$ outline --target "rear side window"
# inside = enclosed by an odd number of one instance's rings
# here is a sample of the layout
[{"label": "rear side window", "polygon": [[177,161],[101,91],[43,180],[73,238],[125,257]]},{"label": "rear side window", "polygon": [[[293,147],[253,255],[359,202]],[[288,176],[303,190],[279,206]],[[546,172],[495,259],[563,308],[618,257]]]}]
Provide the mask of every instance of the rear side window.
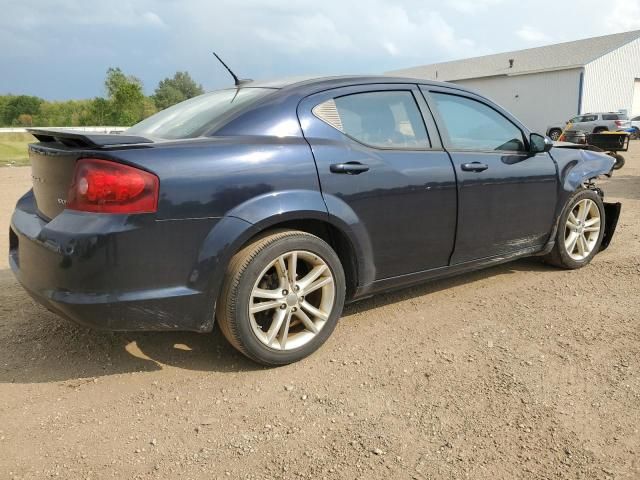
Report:
[{"label": "rear side window", "polygon": [[451,146],[456,149],[475,150],[524,151],[525,147],[522,131],[514,124],[500,113],[485,104],[469,98],[454,95],[439,93],[431,93],[447,132]]},{"label": "rear side window", "polygon": [[326,101],[313,108],[314,115],[348,136],[364,144],[378,148],[401,149],[422,149],[430,146],[425,125],[413,95],[410,91],[380,91],[351,94]]},{"label": "rear side window", "polygon": [[603,120],[626,120],[628,119],[627,115],[623,114],[603,114],[602,116]]}]

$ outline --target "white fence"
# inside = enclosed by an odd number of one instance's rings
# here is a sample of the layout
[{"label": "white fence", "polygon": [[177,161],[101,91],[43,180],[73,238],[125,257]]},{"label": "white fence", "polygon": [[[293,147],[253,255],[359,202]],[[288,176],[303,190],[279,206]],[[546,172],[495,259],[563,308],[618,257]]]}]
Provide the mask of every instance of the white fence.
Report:
[{"label": "white fence", "polygon": [[[117,132],[121,132],[127,129],[129,127],[111,126],[86,126],[84,127],[32,127],[35,128],[63,128],[67,130],[70,130],[82,132],[107,133]],[[0,133],[28,133],[26,128],[12,128],[0,128]]]}]

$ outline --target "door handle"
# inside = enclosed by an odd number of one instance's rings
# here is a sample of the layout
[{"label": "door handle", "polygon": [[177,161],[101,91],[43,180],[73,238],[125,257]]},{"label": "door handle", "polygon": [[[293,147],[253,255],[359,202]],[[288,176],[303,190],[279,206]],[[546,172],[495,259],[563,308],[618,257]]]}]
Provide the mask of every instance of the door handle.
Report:
[{"label": "door handle", "polygon": [[478,162],[473,162],[469,163],[465,163],[461,165],[461,169],[464,171],[477,172],[481,172],[488,169],[488,165]]},{"label": "door handle", "polygon": [[333,173],[347,174],[352,175],[356,175],[365,172],[369,170],[369,166],[358,162],[349,162],[345,163],[339,163],[330,165],[330,171]]}]

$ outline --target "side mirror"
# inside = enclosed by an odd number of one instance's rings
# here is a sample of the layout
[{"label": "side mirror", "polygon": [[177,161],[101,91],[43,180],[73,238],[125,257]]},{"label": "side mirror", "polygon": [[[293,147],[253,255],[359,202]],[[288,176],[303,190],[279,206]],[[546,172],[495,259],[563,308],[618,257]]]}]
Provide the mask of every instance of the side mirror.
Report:
[{"label": "side mirror", "polygon": [[533,132],[530,136],[529,149],[530,153],[534,155],[540,153],[549,152],[553,146],[553,142],[550,138]]}]

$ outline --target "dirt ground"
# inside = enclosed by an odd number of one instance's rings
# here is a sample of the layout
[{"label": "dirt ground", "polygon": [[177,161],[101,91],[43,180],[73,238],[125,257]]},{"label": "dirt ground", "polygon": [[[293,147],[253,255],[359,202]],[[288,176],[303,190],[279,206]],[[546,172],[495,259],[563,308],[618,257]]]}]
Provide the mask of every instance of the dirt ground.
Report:
[{"label": "dirt ground", "polygon": [[[212,336],[186,333],[117,334],[99,333],[68,324],[31,301],[12,277],[4,253],[0,259],[0,478],[116,478],[369,479],[640,479],[640,140],[623,169],[602,185],[609,197],[623,201],[623,212],[613,245],[584,270],[562,271],[526,260],[381,296],[348,307],[332,338],[319,352],[297,364],[276,369],[259,368],[233,351],[216,330]],[[29,187],[28,168],[1,168],[0,179],[0,251],[7,252],[6,231],[14,201]]]}]

